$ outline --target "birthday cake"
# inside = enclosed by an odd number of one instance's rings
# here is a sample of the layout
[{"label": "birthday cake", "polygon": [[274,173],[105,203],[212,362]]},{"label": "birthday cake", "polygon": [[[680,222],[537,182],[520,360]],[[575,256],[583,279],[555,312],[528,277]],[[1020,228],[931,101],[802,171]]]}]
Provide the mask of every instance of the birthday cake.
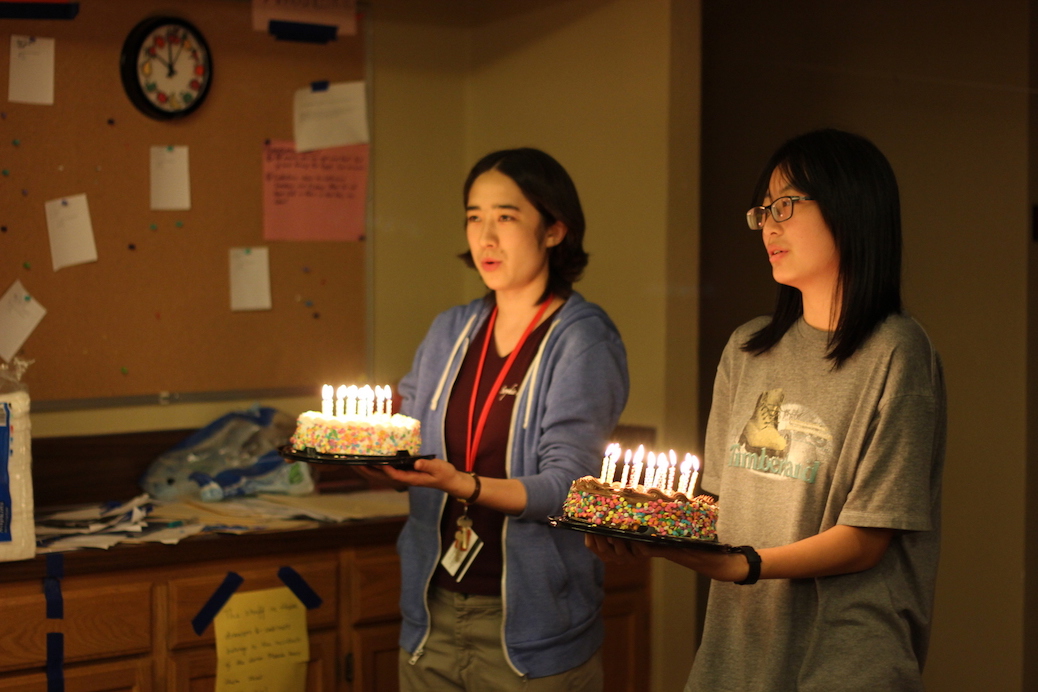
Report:
[{"label": "birthday cake", "polygon": [[621,481],[612,480],[618,448],[608,450],[601,477],[585,476],[573,482],[563,506],[564,517],[570,520],[645,535],[671,536],[713,542],[717,541],[716,527],[718,507],[714,498],[706,495],[694,496],[695,476],[688,476],[694,459],[687,458],[675,488],[673,452],[668,465],[665,455],[660,455],[660,464],[656,466],[650,452],[650,465],[646,468],[645,479],[641,479],[641,447],[635,457],[634,474],[629,473],[631,454],[628,450]]},{"label": "birthday cake", "polygon": [[704,541],[717,541],[716,524],[718,507],[712,497],[703,495],[691,498],[680,492],[668,493],[658,488],[622,487],[616,481],[605,484],[590,475],[573,482],[563,508],[564,516],[569,519],[605,527],[642,534],[673,536]]},{"label": "birthday cake", "polygon": [[331,405],[327,386],[322,411],[306,411],[299,416],[291,442],[293,448],[301,451],[310,450],[323,454],[358,456],[393,456],[401,453],[418,455],[421,445],[420,422],[416,419],[391,412],[389,388],[376,400],[370,387],[359,389],[352,387],[349,394],[340,393],[338,406]]}]

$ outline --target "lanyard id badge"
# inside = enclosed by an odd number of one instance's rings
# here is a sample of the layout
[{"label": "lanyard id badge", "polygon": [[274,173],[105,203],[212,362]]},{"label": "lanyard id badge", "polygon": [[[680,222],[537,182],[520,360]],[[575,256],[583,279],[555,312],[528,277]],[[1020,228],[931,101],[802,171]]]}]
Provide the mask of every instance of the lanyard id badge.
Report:
[{"label": "lanyard id badge", "polygon": [[472,520],[464,513],[458,520],[458,529],[455,535],[455,540],[442,559],[441,564],[446,570],[457,582],[461,581],[482,547],[484,543],[472,529]]}]

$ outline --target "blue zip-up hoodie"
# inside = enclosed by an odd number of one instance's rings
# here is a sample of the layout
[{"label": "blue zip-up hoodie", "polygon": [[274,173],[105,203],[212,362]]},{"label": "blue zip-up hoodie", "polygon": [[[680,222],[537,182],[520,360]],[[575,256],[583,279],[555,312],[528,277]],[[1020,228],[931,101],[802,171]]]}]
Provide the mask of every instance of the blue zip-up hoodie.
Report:
[{"label": "blue zip-up hoodie", "polygon": [[[582,533],[547,527],[546,517],[559,514],[572,480],[599,473],[603,451],[626,403],[629,387],[626,353],[618,331],[604,311],[574,292],[558,311],[520,387],[513,410],[506,467],[507,477],[519,479],[526,487],[528,505],[518,517],[506,516],[502,535],[504,559],[502,581],[504,654],[517,674],[535,678],[562,673],[587,661],[602,645],[602,563],[584,546]],[[453,384],[470,342],[491,310],[486,301],[477,300],[439,314],[415,355],[411,372],[399,383],[403,413],[421,420],[422,453],[444,458],[444,415]],[[442,551],[439,526],[448,495],[436,489],[410,488],[410,516],[397,542],[402,566],[401,610],[403,619],[400,641],[402,648],[418,656],[429,633],[429,613],[425,596]]]}]

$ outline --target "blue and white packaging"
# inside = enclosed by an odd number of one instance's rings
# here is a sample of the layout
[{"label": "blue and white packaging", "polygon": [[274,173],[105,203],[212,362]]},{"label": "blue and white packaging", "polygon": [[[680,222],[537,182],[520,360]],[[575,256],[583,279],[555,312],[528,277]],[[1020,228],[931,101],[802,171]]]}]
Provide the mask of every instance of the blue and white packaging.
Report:
[{"label": "blue and white packaging", "polygon": [[0,392],[0,562],[34,558],[36,545],[31,467],[31,433],[29,412],[31,399],[26,391]]}]

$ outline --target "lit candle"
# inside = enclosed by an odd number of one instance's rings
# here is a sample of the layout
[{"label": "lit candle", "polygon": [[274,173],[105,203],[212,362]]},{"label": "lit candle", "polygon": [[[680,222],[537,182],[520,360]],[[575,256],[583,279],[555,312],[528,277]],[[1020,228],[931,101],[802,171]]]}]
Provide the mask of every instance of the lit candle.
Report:
[{"label": "lit candle", "polygon": [[[621,479],[621,488],[625,488],[628,487],[630,467],[632,456],[632,451],[628,448],[624,455],[624,466]],[[619,452],[619,444],[617,450]]]},{"label": "lit candle", "polygon": [[688,493],[690,496],[694,495],[697,481],[699,473],[700,463],[696,456],[692,455],[691,459],[694,471],[693,471],[688,488]]},{"label": "lit candle", "polygon": [[382,412],[384,405],[384,396],[383,389],[380,385],[376,385],[374,389],[375,402],[375,406],[374,413],[378,414]]},{"label": "lit candle", "polygon": [[665,489],[668,493],[673,489],[673,485],[675,473],[676,461],[676,453],[672,448],[669,452],[669,466],[668,468]]},{"label": "lit candle", "polygon": [[340,385],[336,391],[337,397],[337,416],[346,416],[345,402],[346,389],[345,385]]},{"label": "lit candle", "polygon": [[633,463],[632,482],[632,487],[638,486],[640,482],[642,470],[642,461],[645,451],[643,445],[639,445],[634,455]]},{"label": "lit candle", "polygon": [[693,465],[691,455],[687,453],[685,458],[681,464],[680,469],[680,475],[678,487],[678,492],[687,495],[689,494],[688,488],[689,478],[689,474]]},{"label": "lit candle", "polygon": [[355,416],[359,413],[358,408],[358,389],[356,385],[350,385],[347,389],[347,409],[346,414]]},{"label": "lit candle", "polygon": [[322,386],[322,415],[328,417],[333,416],[333,403],[332,399],[334,391],[331,385],[326,384]]},{"label": "lit candle", "polygon": [[611,445],[606,448],[603,458],[599,481],[602,483],[607,483],[610,479],[608,474],[609,466],[609,454]]},{"label": "lit candle", "polygon": [[651,451],[647,454],[644,488],[647,490],[654,487],[656,475],[656,454]]},{"label": "lit candle", "polygon": [[392,414],[392,391],[390,385],[386,385],[384,388],[385,398],[385,408],[384,413],[389,416],[393,415]]},{"label": "lit candle", "polygon": [[362,416],[369,417],[373,414],[374,393],[370,385],[365,385],[360,391],[360,397],[363,401],[363,411]]}]

